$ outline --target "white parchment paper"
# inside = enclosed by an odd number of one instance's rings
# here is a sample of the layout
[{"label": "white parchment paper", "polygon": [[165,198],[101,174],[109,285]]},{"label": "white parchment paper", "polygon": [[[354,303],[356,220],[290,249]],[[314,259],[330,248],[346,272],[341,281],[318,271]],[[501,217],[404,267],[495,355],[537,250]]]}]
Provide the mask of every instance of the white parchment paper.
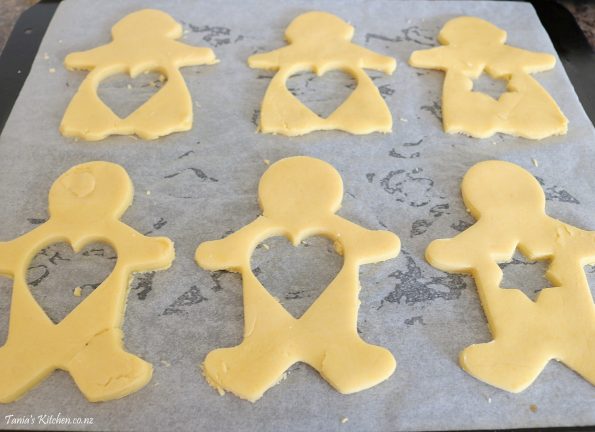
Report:
[{"label": "white parchment paper", "polygon": [[[23,417],[45,415],[95,419],[89,430],[383,431],[595,424],[595,394],[593,386],[565,367],[552,361],[532,386],[522,394],[510,394],[477,381],[459,368],[456,356],[467,345],[491,340],[472,278],[441,273],[424,262],[424,250],[432,239],[454,236],[473,222],[460,200],[460,177],[476,162],[492,158],[512,161],[530,170],[544,184],[549,214],[585,229],[595,229],[595,175],[593,169],[594,132],[560,63],[551,71],[535,75],[570,119],[568,135],[536,142],[503,135],[481,140],[443,134],[439,115],[443,73],[410,68],[406,63],[411,51],[436,45],[436,33],[449,19],[463,14],[483,17],[508,31],[510,45],[556,54],[531,5],[513,2],[419,1],[299,1],[247,0],[240,2],[142,0],[118,1],[68,0],[61,4],[46,34],[30,74],[0,139],[0,241],[15,238],[47,219],[47,193],[53,181],[69,167],[85,161],[106,160],[123,164],[136,186],[135,200],[123,219],[141,232],[167,236],[175,241],[177,257],[171,270],[136,276],[130,293],[124,328],[126,348],[155,365],[153,380],[142,390],[119,401],[93,404],[86,401],[66,372],[56,372],[16,403],[0,406],[0,428],[8,427],[5,416]],[[336,392],[314,371],[301,363],[291,368],[287,378],[253,405],[229,394],[221,398],[203,379],[197,367],[211,349],[240,343],[243,328],[241,279],[235,274],[203,272],[192,260],[198,243],[222,237],[258,217],[257,184],[267,164],[291,155],[309,155],[327,160],[342,173],[346,191],[340,215],[366,227],[391,230],[400,236],[404,249],[396,259],[363,267],[359,329],[364,340],[390,348],[398,362],[397,371],[387,382],[349,397]],[[57,129],[66,106],[86,73],[66,71],[61,62],[69,52],[89,49],[110,41],[110,27],[126,14],[144,7],[160,8],[185,24],[184,43],[214,48],[221,64],[182,70],[196,105],[193,130],[149,142],[127,137],[114,137],[94,144],[63,138]],[[339,132],[320,132],[297,138],[256,134],[259,106],[271,74],[246,67],[247,56],[283,46],[283,30],[298,14],[315,9],[331,12],[355,25],[355,42],[396,58],[399,66],[393,77],[371,72],[394,117],[394,133],[354,136]],[[301,245],[295,260],[282,240],[257,250],[255,260],[265,281],[291,280],[301,288],[275,294],[290,308],[294,301],[311,302],[318,294],[309,288],[328,280],[327,270],[336,263],[327,243],[313,239],[312,254]],[[326,103],[319,93],[347,82],[344,78],[322,85],[315,80],[291,82],[295,93],[315,104]],[[39,258],[31,281],[60,270],[66,252],[57,247]],[[10,279],[0,279],[0,342],[6,336],[10,301]],[[145,93],[133,91],[117,79],[105,91],[111,93],[114,109]],[[513,278],[538,269],[515,261],[505,271]],[[26,428],[78,429],[82,426],[35,424]],[[47,287],[70,296],[72,286]],[[112,257],[109,252],[96,252],[94,261]]]}]

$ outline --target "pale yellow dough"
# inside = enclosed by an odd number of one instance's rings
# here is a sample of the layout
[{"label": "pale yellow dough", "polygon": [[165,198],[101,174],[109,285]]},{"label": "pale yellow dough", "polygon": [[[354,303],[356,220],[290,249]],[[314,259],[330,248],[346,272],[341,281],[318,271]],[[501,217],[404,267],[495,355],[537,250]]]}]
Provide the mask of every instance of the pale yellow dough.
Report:
[{"label": "pale yellow dough", "polygon": [[[134,187],[122,166],[106,162],[90,162],[73,167],[56,180],[49,193],[49,220],[33,230],[12,241],[0,242],[0,274],[14,278],[7,343],[0,348],[0,403],[13,402],[57,369],[68,371],[81,391],[89,401],[104,401],[125,396],[142,388],[151,378],[153,366],[138,357],[124,351],[121,328],[129,285],[133,272],[150,271],[169,267],[174,258],[173,244],[169,239],[145,237],[119,220],[132,201]],[[111,274],[88,296],[59,323],[53,323],[29,291],[26,278],[29,264],[39,250],[57,242],[68,242],[76,253],[96,240],[106,242],[117,252],[118,260]]]},{"label": "pale yellow dough", "polygon": [[[277,71],[267,90],[262,103],[259,128],[261,132],[294,136],[302,135],[318,130],[341,130],[355,134],[368,134],[374,132],[392,132],[392,118],[387,106],[373,82],[364,70],[369,69],[381,71],[391,75],[397,66],[394,58],[381,55],[352,43],[354,28],[336,16],[323,12],[307,12],[294,19],[286,30],[285,35],[289,45],[271,52],[249,56],[248,63],[251,68],[256,68]],[[309,109],[290,93],[286,86],[286,80],[297,73],[309,71],[319,76],[324,75],[327,71],[339,69],[351,75],[357,80],[357,86],[348,98],[328,118],[321,118]]]},{"label": "pale yellow dough", "polygon": [[[494,341],[470,346],[460,354],[460,364],[468,373],[489,384],[511,392],[520,392],[532,383],[551,359],[559,360],[595,385],[595,308],[584,269],[584,265],[595,264],[595,232],[578,229],[546,215],[544,194],[538,182],[532,175],[515,164],[499,161],[486,161],[472,167],[461,182],[464,203],[478,222],[453,239],[432,241],[426,252],[426,259],[434,266],[445,271],[471,273],[475,279],[478,292]],[[553,287],[541,290],[534,303],[521,290],[500,288],[503,273],[497,263],[511,260],[516,247],[531,260],[550,260],[550,265],[546,275]]]},{"label": "pale yellow dough", "polygon": [[[203,372],[209,383],[221,392],[230,391],[244,399],[255,402],[268,389],[281,380],[286,370],[294,363],[302,361],[313,367],[340,393],[352,393],[369,388],[387,379],[395,371],[396,363],[389,350],[363,342],[357,332],[359,277],[359,265],[391,259],[399,253],[400,242],[397,236],[387,231],[371,231],[350,222],[336,215],[342,201],[343,189],[341,177],[332,166],[320,160],[308,157],[292,157],[280,161],[270,166],[261,179],[259,187],[259,200],[264,213],[256,220],[224,239],[202,243],[196,251],[197,264],[208,270],[227,270],[241,273],[243,281],[244,311],[244,340],[239,346],[215,350],[208,354],[203,366]],[[296,246],[305,238],[316,235],[323,235],[337,242],[344,257],[344,264],[337,276],[303,315],[297,320],[263,287],[252,271],[250,263],[252,252],[258,244],[272,236],[285,236]]]},{"label": "pale yellow dough", "polygon": [[[100,140],[110,135],[130,135],[135,134],[144,139],[153,139],[175,132],[188,130],[192,127],[193,113],[191,96],[179,68],[192,65],[215,64],[217,60],[212,50],[207,48],[189,46],[176,41],[183,33],[182,26],[165,13],[158,10],[145,9],[129,14],[118,22],[112,29],[113,42],[88,51],[72,53],[65,58],[65,66],[71,70],[90,70],[89,74],[80,86],[70,103],[61,122],[60,130],[63,135],[75,137],[90,141]],[[97,95],[97,89],[101,80],[119,73],[127,73],[133,78],[143,72],[155,71],[165,76],[167,83],[146,102],[124,119],[117,116]]]},{"label": "pale yellow dough", "polygon": [[[528,74],[552,69],[555,64],[555,57],[549,54],[528,51],[506,45],[506,32],[486,21],[475,17],[459,17],[448,21],[439,33],[438,41],[445,46],[413,52],[409,61],[410,65],[419,68],[437,69],[446,71],[442,96],[442,113],[444,130],[448,133],[462,133],[478,138],[485,138],[499,132],[531,139],[540,139],[566,133],[568,121],[548,92]],[[507,91],[496,100],[484,93],[473,91],[473,80],[479,77],[484,71],[493,78],[508,80]]]}]

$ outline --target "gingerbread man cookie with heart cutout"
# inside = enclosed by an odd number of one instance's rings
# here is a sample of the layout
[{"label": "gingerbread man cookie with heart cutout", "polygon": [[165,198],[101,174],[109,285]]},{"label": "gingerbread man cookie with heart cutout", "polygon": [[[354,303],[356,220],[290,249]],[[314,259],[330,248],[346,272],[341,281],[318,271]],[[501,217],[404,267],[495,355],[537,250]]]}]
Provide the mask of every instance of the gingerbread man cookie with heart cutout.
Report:
[{"label": "gingerbread man cookie with heart cutout", "polygon": [[[293,20],[286,30],[285,35],[289,45],[271,52],[252,55],[248,60],[249,67],[276,71],[265,94],[261,107],[259,128],[260,132],[293,136],[303,135],[318,130],[341,130],[359,135],[380,132],[388,133],[392,131],[392,116],[379,91],[364,69],[377,70],[391,75],[397,66],[394,58],[378,54],[365,48],[352,43],[354,28],[341,19],[331,14],[323,12],[309,12],[301,15]],[[290,76],[309,70],[319,76],[324,75],[327,71],[339,69],[351,75],[357,80],[357,86],[348,98],[327,118],[321,118],[302,103],[287,89],[286,82]]]},{"label": "gingerbread man cookie with heart cutout", "polygon": [[[182,26],[166,13],[158,10],[144,9],[130,14],[120,20],[112,29],[113,42],[88,51],[71,53],[65,58],[65,66],[71,70],[90,70],[89,74],[82,83],[67,108],[59,128],[63,135],[75,137],[90,141],[100,140],[110,135],[137,135],[141,138],[149,140],[175,132],[190,130],[193,119],[192,100],[184,79],[179,69],[184,66],[199,65],[211,65],[218,62],[212,49],[189,46],[175,40],[181,37],[183,32]],[[167,81],[150,99],[125,118],[120,118],[98,97],[97,90],[100,82],[110,76],[120,73],[127,73],[132,78],[149,71],[155,71],[163,75]]]},{"label": "gingerbread man cookie with heart cutout", "polygon": [[[342,393],[352,393],[369,388],[387,379],[395,371],[396,363],[394,357],[387,349],[366,343],[358,335],[357,326],[360,265],[388,260],[399,254],[400,242],[396,235],[387,231],[371,231],[335,215],[341,204],[344,187],[339,173],[328,163],[309,157],[291,157],[276,162],[264,173],[259,185],[259,201],[263,210],[262,216],[224,239],[202,243],[196,251],[196,261],[203,268],[211,271],[226,270],[240,273],[243,281],[244,311],[244,341],[236,347],[219,349],[210,352],[204,361],[203,372],[209,383],[221,392],[230,391],[242,398],[253,402],[259,399],[265,391],[280,381],[285,371],[294,363],[302,361],[316,369],[329,384]],[[267,290],[252,272],[250,260],[256,246],[269,237],[285,236],[295,245],[313,234],[325,236],[336,242],[336,249],[342,253],[344,260],[343,267],[334,279],[299,319],[294,318]]]},{"label": "gingerbread man cookie with heart cutout", "polygon": [[[17,399],[57,369],[68,371],[81,391],[89,401],[96,402],[120,398],[138,390],[148,383],[152,374],[152,366],[138,357],[124,351],[121,328],[129,286],[134,272],[152,271],[169,268],[174,258],[173,242],[163,237],[153,238],[144,236],[119,220],[133,199],[133,186],[126,172],[121,166],[106,162],[92,162],[74,166],[55,181],[49,193],[49,220],[42,225],[14,240],[0,243],[0,274],[13,278],[13,284],[8,337],[5,345],[0,348],[0,403],[8,403]],[[76,253],[87,244],[102,240],[107,243],[117,252],[117,262],[111,274],[61,321],[55,324],[36,301],[28,287],[26,276],[29,263],[38,251],[51,244],[67,241]]]}]

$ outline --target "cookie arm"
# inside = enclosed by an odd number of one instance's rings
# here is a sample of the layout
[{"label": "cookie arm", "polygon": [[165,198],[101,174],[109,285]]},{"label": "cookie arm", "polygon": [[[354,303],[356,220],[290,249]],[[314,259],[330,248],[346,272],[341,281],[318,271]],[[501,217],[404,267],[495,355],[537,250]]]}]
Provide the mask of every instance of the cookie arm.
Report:
[{"label": "cookie arm", "polygon": [[[344,248],[349,247],[350,251],[355,251],[356,255],[361,258],[358,261],[363,264],[379,262],[393,258],[399,254],[401,245],[399,237],[395,234],[389,231],[381,230],[370,230],[360,226],[338,216],[334,216],[331,225],[342,235],[337,238],[338,243]],[[342,250],[337,251],[342,254]]]},{"label": "cookie arm", "polygon": [[453,61],[448,59],[448,48],[443,46],[422,50],[414,51],[409,58],[409,65],[418,68],[446,70]]},{"label": "cookie arm", "polygon": [[289,47],[279,48],[279,49],[264,53],[255,54],[251,55],[248,59],[248,63],[249,67],[255,69],[276,70],[280,67],[281,63],[281,57],[283,53]]},{"label": "cookie arm", "polygon": [[[443,271],[458,273],[467,273],[471,271],[474,265],[473,260],[479,256],[479,250],[483,250],[480,244],[477,248],[472,247],[477,244],[473,241],[475,237],[475,225],[462,233],[450,239],[440,239],[432,241],[425,251],[425,257],[430,265]],[[478,248],[478,251],[473,250]]]},{"label": "cookie arm", "polygon": [[390,75],[396,70],[396,61],[393,57],[382,55],[360,46],[351,43],[350,49],[358,58],[362,63],[362,67],[365,68],[380,71],[386,74]]},{"label": "cookie arm", "polygon": [[202,64],[211,65],[219,62],[213,50],[206,47],[198,47],[192,46],[172,40],[173,48],[179,55],[178,63],[179,67]]},{"label": "cookie arm", "polygon": [[90,50],[78,52],[74,52],[67,55],[64,61],[65,67],[70,70],[91,70],[99,64],[103,62],[103,59],[110,50],[110,45],[105,45]]},{"label": "cookie arm", "polygon": [[554,68],[556,61],[555,57],[551,54],[529,51],[513,47],[506,46],[502,49],[502,53],[495,61],[491,61],[486,69],[492,72],[497,76],[509,74],[519,69],[526,73],[534,73],[549,70]]},{"label": "cookie arm", "polygon": [[172,241],[165,237],[149,237],[141,234],[130,227],[122,223],[117,229],[120,233],[120,237],[127,240],[115,245],[116,252],[118,253],[118,259],[123,258],[132,265],[132,271],[139,270],[145,271],[150,270],[159,270],[169,268],[175,257],[174,245]]},{"label": "cookie arm", "polygon": [[198,265],[206,270],[214,271],[221,270],[227,270],[236,272],[240,271],[240,267],[250,261],[250,255],[260,238],[266,237],[276,234],[277,229],[269,219],[262,216],[224,239],[204,242],[200,244],[195,253],[195,259]]}]

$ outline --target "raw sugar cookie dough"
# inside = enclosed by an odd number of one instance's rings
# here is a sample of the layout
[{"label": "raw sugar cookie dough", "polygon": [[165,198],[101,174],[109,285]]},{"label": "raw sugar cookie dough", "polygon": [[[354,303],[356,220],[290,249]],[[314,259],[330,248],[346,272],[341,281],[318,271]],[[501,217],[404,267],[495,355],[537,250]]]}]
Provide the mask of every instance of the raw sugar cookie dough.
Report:
[{"label": "raw sugar cookie dough", "polygon": [[[244,323],[244,341],[236,347],[219,349],[210,352],[204,361],[203,372],[209,383],[220,392],[230,391],[241,398],[254,402],[260,398],[266,390],[278,383],[287,369],[294,363],[302,361],[316,369],[328,383],[341,393],[351,393],[367,389],[385,380],[392,375],[396,366],[395,358],[387,349],[364,342],[357,333],[359,278],[359,265],[383,261],[398,256],[401,241],[392,232],[368,230],[336,215],[342,201],[343,185],[339,173],[328,163],[309,157],[291,157],[276,162],[264,173],[259,185],[259,199],[263,212],[259,218],[223,239],[201,243],[196,252],[197,263],[207,271],[226,270],[240,273],[243,281]],[[311,235],[323,235],[335,241],[344,258],[343,267],[334,279],[299,319],[294,318],[267,290],[252,272],[250,263],[252,252],[259,243],[272,236],[286,236],[295,246]]]},{"label": "raw sugar cookie dough", "polygon": [[[285,35],[288,46],[266,53],[251,55],[248,60],[249,67],[254,68],[276,71],[266,91],[261,107],[259,127],[260,132],[296,136],[302,135],[319,130],[342,130],[357,135],[378,132],[392,132],[392,116],[379,91],[364,69],[370,69],[392,74],[397,66],[394,58],[378,54],[363,47],[352,43],[354,28],[341,19],[331,14],[323,12],[307,12],[294,19],[286,30]],[[331,70],[341,70],[351,75],[357,82],[357,86],[348,98],[332,113],[326,118],[321,118],[307,107],[287,89],[286,82],[289,77],[298,73],[308,71],[320,76]]]},{"label": "raw sugar cookie dough", "polygon": [[[555,65],[555,57],[549,54],[529,51],[505,45],[507,35],[505,31],[482,19],[473,17],[458,17],[447,22],[438,35],[438,40],[444,46],[413,52],[409,60],[410,65],[418,68],[437,69],[445,72],[442,99],[443,130],[448,133],[461,133],[478,138],[487,138],[498,132],[531,139],[541,139],[554,135],[566,134],[568,121],[551,96],[530,74],[552,69]],[[484,93],[473,91],[473,81],[484,72],[494,79],[508,80],[507,89],[497,100]]]},{"label": "raw sugar cookie dough", "polygon": [[[211,65],[218,62],[211,48],[193,47],[176,41],[183,33],[182,26],[167,14],[159,10],[145,9],[130,14],[120,20],[112,29],[113,42],[88,51],[71,53],[65,59],[65,66],[71,70],[90,70],[89,74],[82,83],[67,108],[59,128],[63,135],[75,137],[90,141],[100,140],[110,135],[137,135],[143,139],[151,140],[171,133],[192,129],[193,111],[191,96],[179,68],[194,65]],[[167,80],[163,87],[146,102],[125,118],[120,118],[99,98],[97,91],[99,83],[105,78],[120,73],[126,73],[132,78],[150,70],[163,74]]]},{"label": "raw sugar cookie dough", "polygon": [[[545,213],[545,196],[538,181],[528,172],[513,163],[499,161],[486,161],[473,166],[463,178],[462,193],[465,204],[477,222],[454,238],[432,242],[426,252],[427,261],[435,267],[445,271],[471,273],[475,279],[479,295],[493,338],[491,342],[468,346],[460,355],[460,364],[468,373],[489,384],[511,392],[519,392],[530,386],[551,359],[561,361],[595,386],[595,307],[584,269],[584,265],[595,264],[595,232],[582,230],[550,217]],[[553,286],[542,289],[534,303],[519,289],[504,289],[500,287],[503,274],[498,263],[511,261],[516,247],[531,260],[548,260],[550,264],[546,276]]]},{"label": "raw sugar cookie dough", "polygon": [[[13,278],[13,284],[8,337],[5,345],[0,348],[0,403],[7,403],[15,401],[57,369],[68,371],[81,391],[89,401],[96,402],[120,398],[138,390],[148,383],[152,374],[152,365],[124,350],[121,329],[128,290],[134,272],[153,271],[168,268],[174,259],[173,243],[165,237],[146,237],[119,220],[133,200],[133,185],[122,166],[106,162],[91,162],[75,166],[60,176],[54,183],[49,194],[49,220],[31,231],[14,240],[0,243],[0,274]],[[32,259],[38,251],[52,244],[67,241],[77,253],[88,244],[99,240],[108,244],[117,252],[117,261],[112,273],[59,323],[54,323],[32,295],[27,282],[27,270]],[[73,295],[65,290],[63,295]]]}]

